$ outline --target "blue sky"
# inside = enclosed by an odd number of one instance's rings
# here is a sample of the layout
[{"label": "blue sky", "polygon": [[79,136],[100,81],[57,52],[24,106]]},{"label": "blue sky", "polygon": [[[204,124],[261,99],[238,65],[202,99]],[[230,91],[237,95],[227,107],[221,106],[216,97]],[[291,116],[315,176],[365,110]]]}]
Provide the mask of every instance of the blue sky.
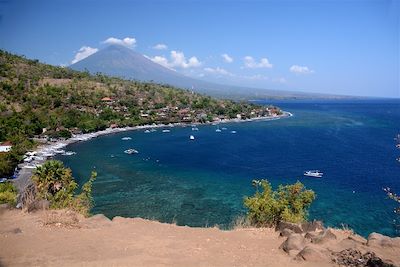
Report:
[{"label": "blue sky", "polygon": [[272,89],[368,96],[400,97],[399,64],[400,1],[321,1],[217,1],[73,1],[42,1],[2,0],[0,4],[0,48],[54,65],[67,65],[111,43],[121,43],[145,55],[159,63],[193,77],[221,83]]}]

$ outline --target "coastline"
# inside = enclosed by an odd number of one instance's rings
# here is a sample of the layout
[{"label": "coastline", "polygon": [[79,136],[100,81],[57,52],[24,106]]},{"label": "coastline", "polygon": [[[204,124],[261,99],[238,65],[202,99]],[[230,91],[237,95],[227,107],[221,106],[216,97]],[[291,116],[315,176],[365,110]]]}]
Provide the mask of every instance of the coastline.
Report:
[{"label": "coastline", "polygon": [[[63,140],[59,140],[40,145],[30,152],[25,153],[27,157],[32,157],[31,161],[21,163],[18,165],[19,171],[15,178],[10,181],[17,187],[18,192],[22,192],[32,183],[30,179],[36,166],[39,166],[48,160],[52,159],[55,155],[57,151],[61,152],[63,148],[67,147],[69,145],[79,142],[87,141],[97,137],[112,134],[130,131],[145,130],[155,128],[163,128],[184,127],[193,124],[191,123],[185,123],[179,122],[179,123],[143,125],[130,127],[112,128],[108,128],[104,130],[89,133],[74,135],[71,138]],[[293,116],[293,114],[284,110],[282,115],[272,116],[257,117],[249,119],[226,119],[218,121],[195,124],[199,126],[204,125],[215,125],[229,123],[239,123],[261,121],[267,121],[278,120],[284,118],[289,118]],[[17,207],[21,207],[22,204],[18,201]]]}]

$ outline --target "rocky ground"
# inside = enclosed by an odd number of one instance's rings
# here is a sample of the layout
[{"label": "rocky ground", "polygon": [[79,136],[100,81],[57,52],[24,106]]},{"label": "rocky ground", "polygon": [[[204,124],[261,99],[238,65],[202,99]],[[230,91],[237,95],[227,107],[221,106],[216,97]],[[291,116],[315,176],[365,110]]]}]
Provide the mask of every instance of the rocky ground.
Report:
[{"label": "rocky ground", "polygon": [[51,211],[45,210],[28,213],[20,210],[11,210],[3,206],[0,210],[0,266],[280,266],[400,266],[400,238],[391,238],[372,233],[367,240],[349,231],[326,229],[318,222],[300,225],[288,224],[280,224],[277,229],[259,228],[245,228],[225,231],[214,228],[195,228],[172,225],[136,218],[128,218],[116,217],[110,220],[99,214],[88,219],[69,211]]}]

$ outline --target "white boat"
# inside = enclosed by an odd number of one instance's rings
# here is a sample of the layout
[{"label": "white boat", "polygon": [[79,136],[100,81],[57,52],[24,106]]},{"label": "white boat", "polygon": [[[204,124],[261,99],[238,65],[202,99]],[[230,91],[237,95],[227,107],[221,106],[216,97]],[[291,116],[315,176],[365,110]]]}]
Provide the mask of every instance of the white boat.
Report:
[{"label": "white boat", "polygon": [[129,137],[125,137],[121,138],[121,140],[131,140],[133,138]]},{"label": "white boat", "polygon": [[190,140],[194,140],[196,138],[192,135],[190,135]]},{"label": "white boat", "polygon": [[171,131],[169,129],[165,129],[161,131],[164,133],[169,133]]},{"label": "white boat", "polygon": [[236,134],[237,132],[234,130],[231,131],[232,134]]},{"label": "white boat", "polygon": [[227,128],[225,127],[220,128],[223,130],[227,130]]},{"label": "white boat", "polygon": [[152,132],[156,132],[157,130],[153,128],[149,131]]},{"label": "white boat", "polygon": [[77,153],[73,151],[65,151],[67,152],[63,153],[63,155],[69,156],[74,155]]},{"label": "white boat", "polygon": [[143,132],[147,133],[150,133],[150,130],[146,130]]},{"label": "white boat", "polygon": [[221,129],[219,127],[214,131],[218,132],[221,132]]},{"label": "white boat", "polygon": [[59,150],[54,150],[54,153],[59,154],[63,154],[66,152],[64,150],[58,149]]},{"label": "white boat", "polygon": [[135,154],[140,153],[135,149],[131,148],[126,150],[125,149],[124,153],[129,154]]},{"label": "white boat", "polygon": [[323,173],[318,170],[308,170],[310,171],[305,171],[304,174],[304,176],[306,176],[320,178],[323,176]]},{"label": "white boat", "polygon": [[55,153],[49,152],[45,152],[41,155],[44,157],[51,157],[55,156]]},{"label": "white boat", "polygon": [[192,131],[197,131],[200,130],[196,127],[192,127]]}]

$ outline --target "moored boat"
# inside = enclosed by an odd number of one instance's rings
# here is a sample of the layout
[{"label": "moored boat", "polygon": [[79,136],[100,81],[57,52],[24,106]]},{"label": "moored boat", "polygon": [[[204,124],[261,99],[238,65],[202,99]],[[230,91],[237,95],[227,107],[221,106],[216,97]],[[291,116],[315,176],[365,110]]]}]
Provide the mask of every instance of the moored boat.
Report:
[{"label": "moored boat", "polygon": [[305,171],[304,174],[304,176],[306,176],[320,178],[323,176],[323,173],[318,170],[308,170],[310,171]]},{"label": "moored boat", "polygon": [[140,153],[135,149],[131,148],[126,150],[125,149],[124,153],[129,154],[135,154]]}]

